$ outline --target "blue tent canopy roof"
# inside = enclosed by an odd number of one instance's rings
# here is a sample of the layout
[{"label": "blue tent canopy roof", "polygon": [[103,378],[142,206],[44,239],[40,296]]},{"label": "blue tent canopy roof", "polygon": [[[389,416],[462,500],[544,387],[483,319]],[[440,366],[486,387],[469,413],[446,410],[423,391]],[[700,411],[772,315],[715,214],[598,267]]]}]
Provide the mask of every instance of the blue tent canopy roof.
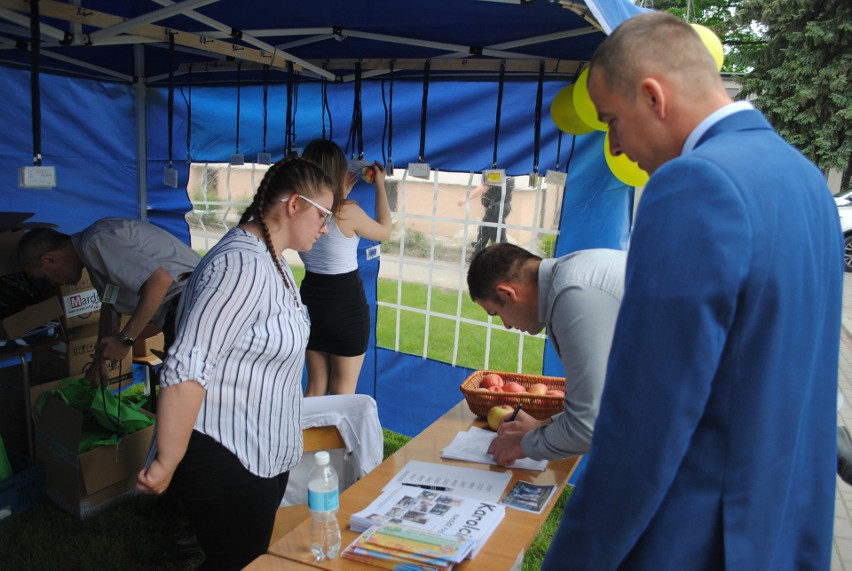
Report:
[{"label": "blue tent canopy roof", "polygon": [[[236,62],[241,62],[241,81],[259,81],[264,63],[284,72],[290,60],[303,79],[324,77],[331,81],[351,80],[355,62],[374,73],[386,72],[389,61],[396,61],[395,69],[421,75],[424,61],[431,60],[435,74],[495,73],[504,60],[508,75],[534,73],[542,60],[548,62],[547,73],[573,73],[578,63],[589,59],[606,32],[639,9],[627,0],[597,0],[552,2],[465,0],[373,0],[369,3],[333,0],[305,3],[253,0],[249,6],[236,0],[153,0],[83,0],[81,8],[55,0],[40,0],[42,66],[45,70],[127,82],[142,75],[149,84],[166,81],[169,71],[168,34],[174,34],[176,49],[170,67],[182,76],[192,66],[193,71],[216,70],[206,81],[234,82]],[[27,48],[30,44],[29,17],[30,3],[23,2],[0,15],[0,46]],[[1,64],[29,67],[29,49],[5,49],[0,57]]]}]

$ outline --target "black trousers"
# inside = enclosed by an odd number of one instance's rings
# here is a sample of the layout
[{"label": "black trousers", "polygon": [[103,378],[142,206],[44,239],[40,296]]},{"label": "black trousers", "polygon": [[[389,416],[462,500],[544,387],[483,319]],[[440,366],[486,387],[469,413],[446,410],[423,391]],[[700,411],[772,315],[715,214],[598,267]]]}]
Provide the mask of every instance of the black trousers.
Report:
[{"label": "black trousers", "polygon": [[193,431],[186,454],[176,470],[170,489],[176,493],[205,554],[205,560],[200,569],[211,570],[242,569],[259,556],[267,552],[273,529],[275,516],[287,486],[289,471],[272,478],[261,478],[246,470],[235,456],[215,440],[197,431]]},{"label": "black trousers", "polygon": [[[498,228],[489,226],[484,226],[480,225],[476,241],[473,244],[473,252],[474,254],[486,248],[489,243],[497,243],[497,236]],[[496,223],[499,218],[499,203],[496,208],[492,207],[486,208],[482,221]],[[511,206],[507,203],[504,207],[502,221],[504,223],[511,210]],[[507,242],[506,229],[504,228],[501,233],[500,242]]]}]

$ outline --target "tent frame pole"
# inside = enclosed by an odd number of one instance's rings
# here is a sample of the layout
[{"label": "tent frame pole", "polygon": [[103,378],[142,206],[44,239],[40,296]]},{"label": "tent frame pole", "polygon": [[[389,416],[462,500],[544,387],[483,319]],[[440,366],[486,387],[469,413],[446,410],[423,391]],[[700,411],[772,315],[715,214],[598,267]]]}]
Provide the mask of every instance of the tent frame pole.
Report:
[{"label": "tent frame pole", "polygon": [[144,78],[145,63],[144,54],[144,47],[136,44],[133,48],[134,60],[134,67],[136,79],[134,86],[134,101],[136,132],[136,147],[137,193],[139,209],[139,219],[146,222],[148,218],[147,163],[147,148],[146,144],[147,138],[146,115],[146,86]]}]

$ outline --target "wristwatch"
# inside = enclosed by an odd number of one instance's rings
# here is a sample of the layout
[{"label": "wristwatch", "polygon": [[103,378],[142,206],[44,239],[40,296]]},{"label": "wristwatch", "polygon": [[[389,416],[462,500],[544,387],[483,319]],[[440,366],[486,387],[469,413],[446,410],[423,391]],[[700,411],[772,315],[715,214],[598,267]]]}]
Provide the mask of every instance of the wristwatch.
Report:
[{"label": "wristwatch", "polygon": [[134,345],[135,342],[135,338],[125,335],[123,331],[117,334],[116,336],[122,344],[129,347]]}]

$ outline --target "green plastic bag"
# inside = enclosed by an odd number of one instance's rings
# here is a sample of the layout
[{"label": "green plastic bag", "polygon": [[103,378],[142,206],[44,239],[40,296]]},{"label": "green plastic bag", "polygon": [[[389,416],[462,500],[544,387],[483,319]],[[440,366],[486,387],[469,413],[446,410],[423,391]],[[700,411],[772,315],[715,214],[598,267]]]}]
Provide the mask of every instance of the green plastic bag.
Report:
[{"label": "green plastic bag", "polygon": [[[147,400],[139,394],[120,398],[109,390],[99,386],[93,386],[87,378],[67,378],[62,381],[60,389],[51,393],[82,413],[84,417],[78,453],[83,453],[96,447],[117,444],[121,437],[153,425],[154,419],[139,410]],[[38,408],[40,413],[47,395],[46,393],[39,399]]]},{"label": "green plastic bag", "polygon": [[0,482],[9,478],[13,475],[13,471],[9,460],[7,454],[3,440],[0,434]]},{"label": "green plastic bag", "polygon": [[90,409],[95,419],[100,425],[108,430],[112,430],[121,435],[129,434],[145,428],[154,423],[154,419],[138,410],[142,403],[134,404],[128,399],[121,398],[102,387],[98,387],[90,403]]}]

